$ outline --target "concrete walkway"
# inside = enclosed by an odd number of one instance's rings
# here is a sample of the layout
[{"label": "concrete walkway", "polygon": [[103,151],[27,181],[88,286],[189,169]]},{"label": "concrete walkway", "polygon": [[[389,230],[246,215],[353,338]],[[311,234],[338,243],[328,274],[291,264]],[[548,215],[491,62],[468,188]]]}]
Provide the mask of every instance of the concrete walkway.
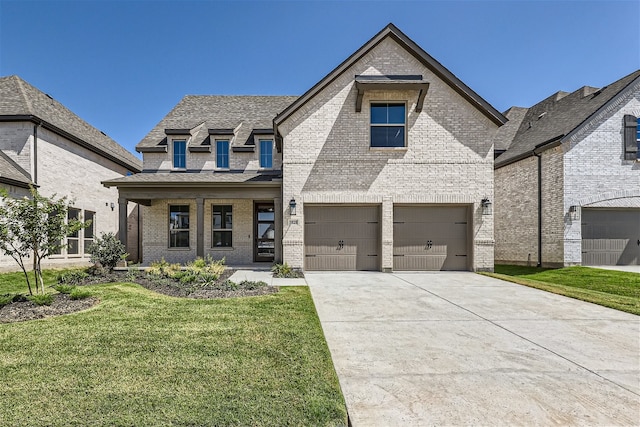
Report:
[{"label": "concrete walkway", "polygon": [[632,266],[634,265],[616,266],[618,265],[614,266],[592,266],[592,268],[604,269],[611,270],[629,272],[640,273],[640,265]]},{"label": "concrete walkway", "polygon": [[229,278],[231,281],[238,283],[244,280],[255,281],[261,281],[265,282],[271,286],[307,286],[307,283],[304,278],[292,279],[294,278],[274,278],[270,270],[241,269],[237,269]]},{"label": "concrete walkway", "polygon": [[307,273],[306,278],[311,290],[346,401],[352,426],[493,425],[640,425],[640,317],[572,299],[470,273]]}]

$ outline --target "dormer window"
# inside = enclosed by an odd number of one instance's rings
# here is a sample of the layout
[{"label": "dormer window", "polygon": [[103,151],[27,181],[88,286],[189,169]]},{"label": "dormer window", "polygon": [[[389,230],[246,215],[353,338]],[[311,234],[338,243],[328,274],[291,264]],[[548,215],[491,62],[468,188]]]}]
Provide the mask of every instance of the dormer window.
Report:
[{"label": "dormer window", "polygon": [[186,169],[186,140],[173,140],[173,169]]},{"label": "dormer window", "polygon": [[222,169],[229,169],[229,140],[216,140],[216,167]]},{"label": "dormer window", "polygon": [[406,108],[405,103],[371,103],[371,110],[370,120],[371,124],[370,129],[370,146],[374,148],[390,148],[405,147],[405,136]]},{"label": "dormer window", "polygon": [[260,168],[269,169],[273,168],[273,140],[269,139],[269,140],[260,139],[259,142],[259,148],[260,152],[259,154],[260,164]]}]

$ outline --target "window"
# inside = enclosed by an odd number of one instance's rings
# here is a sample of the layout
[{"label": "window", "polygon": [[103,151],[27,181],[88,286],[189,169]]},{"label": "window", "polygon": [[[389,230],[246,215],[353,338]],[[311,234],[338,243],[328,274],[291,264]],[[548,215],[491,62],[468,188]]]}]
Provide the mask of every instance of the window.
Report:
[{"label": "window", "polygon": [[636,155],[638,160],[640,160],[640,116],[638,119],[637,117],[636,135],[637,151]]},{"label": "window", "polygon": [[177,205],[175,206],[170,206],[169,221],[169,248],[189,248],[189,205]]},{"label": "window", "polygon": [[91,221],[88,227],[84,229],[84,254],[88,254],[88,250],[90,246],[94,241],[95,227],[95,212],[85,210],[85,219],[84,217],[85,222]]},{"label": "window", "polygon": [[213,224],[212,228],[213,232],[212,239],[212,248],[227,247],[232,247],[232,205],[213,205]]},{"label": "window", "polygon": [[229,169],[229,140],[216,140],[216,168],[222,168]]},{"label": "window", "polygon": [[[79,232],[77,231],[67,236],[67,253],[70,255],[75,255],[79,254]],[[80,220],[80,209],[73,208],[69,208],[67,216],[68,222],[75,220]]]},{"label": "window", "polygon": [[260,168],[273,168],[273,140],[259,140],[260,158]]},{"label": "window", "polygon": [[405,103],[377,103],[371,105],[371,142],[370,140],[371,147],[405,147]]},{"label": "window", "polygon": [[186,169],[186,140],[173,140],[173,167],[177,169]]}]

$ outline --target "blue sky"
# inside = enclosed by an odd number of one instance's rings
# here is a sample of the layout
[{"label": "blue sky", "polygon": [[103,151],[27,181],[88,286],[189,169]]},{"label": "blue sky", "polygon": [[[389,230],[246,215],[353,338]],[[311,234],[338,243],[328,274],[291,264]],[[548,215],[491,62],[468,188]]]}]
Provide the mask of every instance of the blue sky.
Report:
[{"label": "blue sky", "polygon": [[559,90],[572,91],[584,85],[602,87],[640,68],[640,1],[200,1],[104,0],[62,1],[0,0],[0,76],[16,74],[50,95],[133,152],[136,144],[185,94],[238,94],[301,95],[385,26],[390,21],[501,112],[513,105],[529,106]]}]

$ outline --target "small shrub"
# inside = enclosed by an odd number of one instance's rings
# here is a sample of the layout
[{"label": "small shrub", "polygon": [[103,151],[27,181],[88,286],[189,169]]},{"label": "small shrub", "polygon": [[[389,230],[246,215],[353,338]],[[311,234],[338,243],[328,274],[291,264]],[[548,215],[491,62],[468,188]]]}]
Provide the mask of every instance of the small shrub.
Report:
[{"label": "small shrub", "polygon": [[251,281],[245,280],[239,283],[239,287],[240,289],[249,290],[253,290],[268,286],[267,282],[261,281]]},{"label": "small shrub", "polygon": [[181,271],[181,265],[178,263],[171,264],[163,258],[159,261],[155,261],[151,263],[146,273],[156,276],[173,278],[177,274]]},{"label": "small shrub", "polygon": [[89,290],[80,288],[74,288],[71,292],[69,297],[73,300],[84,299],[90,296],[91,296],[91,292]]},{"label": "small shrub", "polygon": [[225,257],[219,260],[215,260],[208,254],[205,258],[199,257],[193,261],[187,264],[187,270],[192,271],[199,273],[212,273],[218,275],[218,276],[222,274],[225,268]]},{"label": "small shrub", "polygon": [[295,269],[290,266],[285,262],[284,264],[274,264],[271,270],[274,277],[279,278],[298,278],[303,277],[302,272],[297,269]]},{"label": "small shrub", "polygon": [[126,252],[126,248],[114,233],[103,233],[100,238],[96,238],[94,242],[89,246],[88,251],[91,255],[91,261],[104,267],[111,271],[117,264],[119,262],[125,259],[128,255]]},{"label": "small shrub", "polygon": [[69,294],[77,287],[73,285],[61,284],[57,284],[59,285],[54,285],[53,288],[58,292],[62,294]]},{"label": "small shrub", "polygon": [[215,283],[219,277],[219,275],[212,273],[206,272],[204,272],[197,275],[197,280],[201,285],[206,286],[215,284]]},{"label": "small shrub", "polygon": [[13,302],[14,296],[16,295],[10,294],[3,294],[5,295],[0,295],[0,308]]},{"label": "small shrub", "polygon": [[81,284],[88,276],[87,272],[80,270],[73,270],[58,274],[58,284],[76,285]]},{"label": "small shrub", "polygon": [[216,289],[226,291],[231,291],[236,290],[239,288],[238,284],[228,279],[223,282],[215,286]]},{"label": "small shrub", "polygon": [[48,306],[52,304],[54,299],[52,294],[40,294],[36,295],[32,295],[26,298],[30,301],[34,303],[39,306],[43,306],[44,305]]},{"label": "small shrub", "polygon": [[175,276],[174,275],[174,279],[178,279],[179,280],[181,284],[190,284],[195,282],[198,278],[198,274],[195,273],[190,271],[186,271],[180,273]]},{"label": "small shrub", "polygon": [[135,282],[140,276],[140,272],[141,271],[136,268],[129,268],[127,271],[126,276],[126,280],[131,282]]}]

